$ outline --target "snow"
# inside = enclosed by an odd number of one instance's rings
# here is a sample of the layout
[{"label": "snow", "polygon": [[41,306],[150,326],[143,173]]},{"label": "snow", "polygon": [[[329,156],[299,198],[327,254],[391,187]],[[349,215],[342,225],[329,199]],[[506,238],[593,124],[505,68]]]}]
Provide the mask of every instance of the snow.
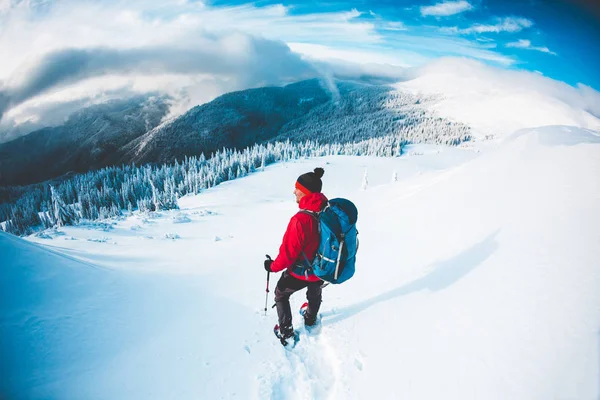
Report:
[{"label": "snow", "polygon": [[[272,165],[261,171],[179,200],[180,210],[134,215],[105,223],[60,228],[59,233],[21,239],[0,233],[0,292],[1,398],[162,398],[339,399],[388,398],[500,399],[599,398],[600,308],[600,134],[574,126],[551,126],[519,131],[496,143],[485,142],[462,148],[415,146],[406,157],[386,158],[336,156]],[[294,350],[285,350],[271,333],[277,317],[273,308],[264,316],[265,289],[264,254],[275,256],[288,220],[297,209],[292,192],[296,177],[318,166],[324,167],[324,193],[330,197],[346,197],[358,204],[360,243],[355,277],[346,283],[324,289],[321,332],[306,334],[298,312],[293,318],[302,338]],[[292,308],[297,310],[304,300],[303,292],[292,296]],[[269,306],[278,274],[271,274]],[[360,188],[366,170],[370,179],[366,191]]]},{"label": "snow", "polygon": [[439,115],[472,126],[476,137],[483,137],[487,135],[506,135],[520,129],[554,125],[565,125],[600,130],[600,93],[584,85],[580,85],[576,88],[533,72],[500,69],[472,60],[456,58],[444,58],[426,65],[418,71],[416,78],[396,84],[396,89],[417,94],[440,94],[444,98],[433,107]]}]

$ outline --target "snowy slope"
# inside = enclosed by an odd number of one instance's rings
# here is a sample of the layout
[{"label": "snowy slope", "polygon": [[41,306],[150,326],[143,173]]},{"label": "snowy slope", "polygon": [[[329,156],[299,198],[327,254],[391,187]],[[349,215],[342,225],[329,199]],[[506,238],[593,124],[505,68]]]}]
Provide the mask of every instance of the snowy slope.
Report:
[{"label": "snowy slope", "polygon": [[432,107],[440,116],[464,123],[472,127],[475,136],[496,135],[506,135],[520,129],[554,125],[567,125],[589,129],[600,130],[600,93],[591,88],[581,85],[574,87],[533,72],[502,69],[486,65],[474,60],[455,58],[444,58],[430,63],[419,69],[416,78],[394,85],[401,93],[406,91],[418,94],[435,94],[443,96],[443,100]]},{"label": "snowy slope", "polygon": [[[0,389],[16,398],[151,398],[360,399],[364,398],[527,399],[592,399],[598,397],[600,313],[600,209],[600,138],[597,132],[576,128],[555,126],[517,132],[495,147],[481,148],[482,152],[426,146],[413,148],[417,155],[391,159],[333,157],[275,165],[242,179],[228,182],[201,194],[180,199],[181,210],[146,216],[137,214],[111,224],[67,227],[48,235],[55,238],[29,237],[30,242],[44,243],[43,247],[1,235],[2,293],[9,293],[0,310],[4,375]],[[319,165],[325,167],[324,190],[329,197],[346,196],[358,204],[361,245],[356,276],[346,284],[325,289],[321,333],[307,337],[297,314],[294,326],[301,331],[301,341],[295,351],[284,350],[270,332],[277,316],[271,308],[264,317],[265,275],[262,265],[265,252],[274,256],[290,216],[296,211],[292,193],[295,177]],[[366,167],[369,174],[369,189],[359,190]],[[292,297],[293,309],[303,303],[302,293]],[[392,171],[398,171],[399,182],[391,183]],[[277,277],[271,276],[272,291]]]},{"label": "snowy slope", "polygon": [[[158,335],[165,329],[170,329],[177,318],[172,312],[179,309],[185,315],[190,315],[189,305],[182,301],[190,291],[197,292],[199,288],[178,279],[174,287],[169,276],[149,277],[138,274],[134,276],[77,260],[52,248],[27,242],[6,233],[0,233],[0,248],[2,271],[0,282],[1,301],[0,307],[0,399],[38,398],[75,399],[90,398],[123,398],[128,392],[127,382],[132,377],[124,376],[126,381],[115,386],[115,380],[123,371],[117,356],[135,353],[135,348],[146,346],[151,337]],[[141,381],[133,379],[136,397],[145,389]],[[113,267],[120,264],[112,261]]]}]

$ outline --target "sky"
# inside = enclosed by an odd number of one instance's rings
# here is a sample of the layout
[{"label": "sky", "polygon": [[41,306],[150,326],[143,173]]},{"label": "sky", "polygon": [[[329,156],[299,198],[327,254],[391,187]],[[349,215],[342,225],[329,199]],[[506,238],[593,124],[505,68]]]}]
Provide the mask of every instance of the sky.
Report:
[{"label": "sky", "polygon": [[547,2],[528,0],[388,1],[366,1],[240,2],[169,0],[159,2],[110,0],[98,2],[66,0],[0,0],[0,130],[23,124],[34,126],[59,121],[77,108],[112,98],[147,92],[167,92],[174,100],[171,114],[175,115],[226,92],[267,85],[278,85],[313,77],[329,79],[336,77],[377,76],[392,80],[406,80],[418,68],[443,57],[465,57],[502,69],[531,71],[570,85],[600,89],[600,23],[595,9],[585,3]]}]

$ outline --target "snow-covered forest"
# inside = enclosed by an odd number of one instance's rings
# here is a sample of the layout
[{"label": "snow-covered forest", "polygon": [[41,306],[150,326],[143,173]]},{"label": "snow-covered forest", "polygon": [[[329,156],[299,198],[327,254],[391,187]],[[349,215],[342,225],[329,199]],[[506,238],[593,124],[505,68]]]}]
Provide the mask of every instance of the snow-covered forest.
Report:
[{"label": "snow-covered forest", "polygon": [[38,228],[49,228],[75,224],[81,220],[97,220],[121,215],[124,210],[157,211],[177,208],[177,199],[187,194],[194,194],[223,182],[244,176],[275,162],[330,155],[363,155],[389,157],[400,156],[407,141],[400,136],[388,136],[361,141],[357,143],[335,144],[322,144],[316,141],[307,141],[299,143],[288,141],[253,146],[240,151],[224,149],[215,153],[208,159],[203,155],[199,157],[186,157],[183,161],[170,164],[156,165],[109,167],[83,174],[72,176],[59,181],[47,182],[26,187],[0,188],[0,194],[4,203],[0,205],[0,220],[4,231],[18,235],[30,234]]},{"label": "snow-covered forest", "polygon": [[449,145],[457,145],[472,138],[472,130],[470,126],[446,118],[442,118],[434,112],[432,106],[443,99],[438,95],[417,95],[401,90],[392,90],[388,87],[360,85],[341,82],[337,85],[341,93],[338,98],[313,108],[304,118],[294,120],[283,126],[277,139],[310,140],[314,138],[341,143],[354,142],[374,137],[382,137],[390,135],[400,135],[407,143],[429,143]]},{"label": "snow-covered forest", "polygon": [[[194,143],[204,126],[212,126],[217,114],[225,116],[233,105],[240,107],[237,113],[248,113],[247,118],[256,118],[256,112],[246,103],[263,94],[264,90],[250,90],[219,98],[206,107],[197,107],[158,131],[153,130],[150,137],[142,136],[144,151],[157,145],[162,153],[183,140],[186,155],[176,159],[177,151],[167,158],[175,161],[136,164],[136,157],[126,164],[111,166],[81,174],[68,174],[52,180],[26,186],[0,187],[0,229],[18,235],[28,235],[40,229],[76,224],[81,220],[100,220],[121,215],[124,210],[156,211],[177,208],[177,198],[190,193],[194,194],[223,182],[244,176],[277,161],[287,161],[329,155],[356,155],[390,157],[401,156],[403,145],[418,143],[457,145],[472,140],[472,129],[467,125],[437,116],[431,106],[440,100],[439,95],[417,95],[387,87],[338,82],[338,93],[333,95],[330,101],[319,100],[317,105],[307,108],[306,115],[297,116],[277,130],[277,134],[269,141],[257,140],[247,147],[237,147],[234,141],[211,153],[197,151],[208,146]],[[302,104],[314,102],[313,97],[299,98],[303,94],[323,93],[315,80],[286,86],[284,90],[295,95]],[[255,134],[248,134],[246,140],[245,144]],[[174,126],[180,127],[175,131],[166,128]],[[156,154],[157,159],[166,158]]]}]

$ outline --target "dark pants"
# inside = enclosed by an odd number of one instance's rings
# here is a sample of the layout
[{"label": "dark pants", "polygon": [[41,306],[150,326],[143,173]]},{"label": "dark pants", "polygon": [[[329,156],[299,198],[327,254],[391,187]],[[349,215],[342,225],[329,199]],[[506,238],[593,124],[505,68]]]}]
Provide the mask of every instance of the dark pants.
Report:
[{"label": "dark pants", "polygon": [[290,295],[307,287],[307,292],[308,308],[306,318],[315,318],[319,310],[322,299],[322,288],[321,290],[322,281],[314,282],[309,282],[298,279],[292,276],[286,271],[284,271],[276,286],[275,293],[275,299],[279,321],[280,329],[283,331],[292,327],[292,315],[289,300]]}]

